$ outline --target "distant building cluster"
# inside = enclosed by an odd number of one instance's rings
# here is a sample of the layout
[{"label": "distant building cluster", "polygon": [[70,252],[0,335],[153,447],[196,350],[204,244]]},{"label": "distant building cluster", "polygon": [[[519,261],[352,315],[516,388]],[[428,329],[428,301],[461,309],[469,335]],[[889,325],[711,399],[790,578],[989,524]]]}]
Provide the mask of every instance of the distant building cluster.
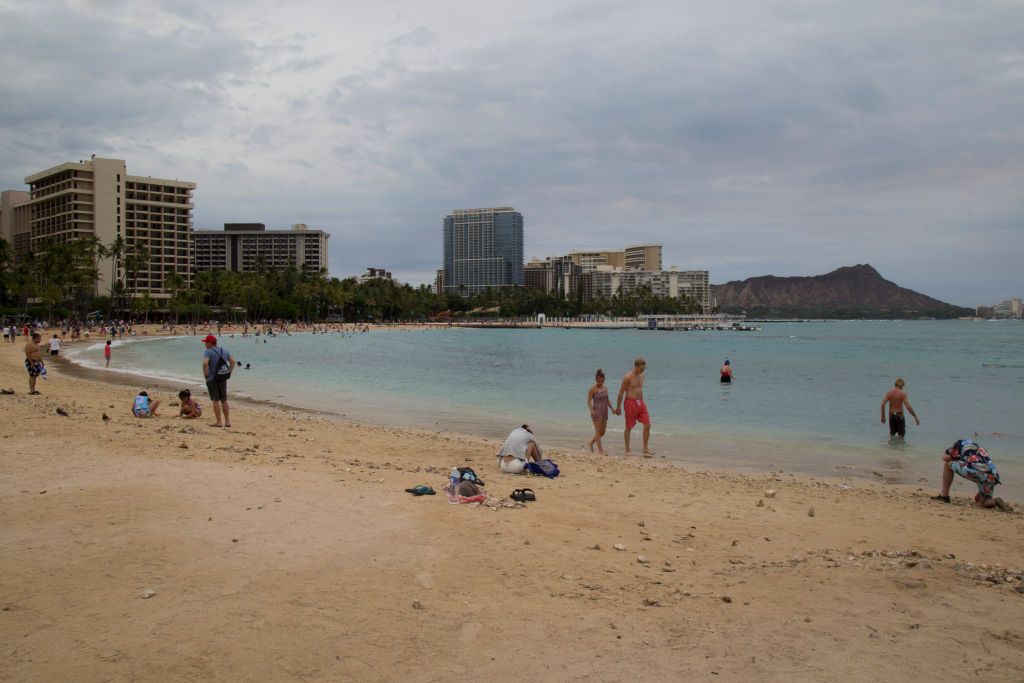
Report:
[{"label": "distant building cluster", "polygon": [[523,258],[524,223],[522,214],[510,207],[457,209],[444,217],[442,224],[443,267],[436,271],[433,291],[466,296],[496,289],[521,286],[549,293],[556,292],[566,298],[578,296],[585,300],[628,294],[646,285],[655,295],[676,298],[685,296],[694,300],[707,311],[711,308],[709,274],[706,270],[681,271],[675,268],[663,269],[661,244],[645,244],[628,246],[619,251],[573,251],[566,255],[532,260],[524,265]]},{"label": "distant building cluster", "polygon": [[976,306],[976,316],[980,318],[997,319],[1022,319],[1022,298],[1010,298],[1000,303],[989,306]]},{"label": "distant building cluster", "polygon": [[362,275],[356,278],[357,282],[361,284],[374,280],[394,280],[391,272],[381,268],[368,267]]},{"label": "distant building cluster", "polygon": [[[327,232],[309,229],[303,224],[293,225],[291,230],[266,230],[263,224],[225,224],[225,231],[193,230],[195,182],[129,175],[125,160],[97,158],[64,163],[25,177],[29,191],[11,190],[0,192],[0,236],[11,244],[16,263],[45,249],[48,243],[64,243],[92,236],[108,247],[121,237],[127,254],[144,245],[150,254],[147,263],[133,275],[133,295],[170,298],[169,276],[178,275],[189,285],[195,273],[210,270],[253,272],[259,264],[279,270],[291,265],[320,271],[327,269]],[[96,295],[110,292],[112,281],[125,277],[123,259],[114,273],[110,258],[100,262],[95,286]]]},{"label": "distant building cluster", "polygon": [[602,298],[610,299],[618,295],[629,294],[644,286],[649,287],[654,295],[673,298],[687,297],[693,299],[705,310],[711,309],[709,278],[709,272],[705,270],[681,271],[675,268],[662,269],[662,245],[644,244],[625,247],[622,251],[573,251],[566,255],[531,260],[525,267],[525,287],[548,292],[557,292],[566,298],[579,297],[586,301]]}]

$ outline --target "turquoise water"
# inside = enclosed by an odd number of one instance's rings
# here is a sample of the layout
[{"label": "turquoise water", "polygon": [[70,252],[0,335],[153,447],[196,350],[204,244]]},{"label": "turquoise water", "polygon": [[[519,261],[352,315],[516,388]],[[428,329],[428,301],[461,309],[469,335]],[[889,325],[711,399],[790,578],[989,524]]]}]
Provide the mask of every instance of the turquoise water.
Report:
[{"label": "turquoise water", "polygon": [[[914,483],[925,477],[933,489],[940,477],[940,452],[957,438],[974,435],[993,455],[1006,482],[1003,493],[1024,494],[1024,324],[1013,322],[926,321],[882,322],[767,323],[761,332],[680,332],[629,330],[392,330],[353,335],[330,334],[223,338],[222,345],[253,369],[237,370],[230,386],[233,393],[341,413],[356,419],[503,437],[511,427],[528,422],[545,443],[569,446],[583,445],[592,433],[584,398],[598,366],[605,370],[613,400],[619,381],[638,355],[648,360],[646,395],[654,426],[652,449],[679,462],[717,467],[871,477]],[[114,367],[172,380],[197,382],[203,347],[197,336],[123,344],[114,350]],[[898,375],[906,379],[909,399],[923,421],[919,428],[909,419],[907,443],[892,445],[879,417],[881,399]],[[605,443],[611,452],[622,454],[622,418],[611,417]],[[80,363],[102,365],[100,345],[74,349],[69,354]],[[719,385],[718,370],[725,357],[732,359],[736,380],[731,386]],[[966,482],[955,490],[968,493]]]}]

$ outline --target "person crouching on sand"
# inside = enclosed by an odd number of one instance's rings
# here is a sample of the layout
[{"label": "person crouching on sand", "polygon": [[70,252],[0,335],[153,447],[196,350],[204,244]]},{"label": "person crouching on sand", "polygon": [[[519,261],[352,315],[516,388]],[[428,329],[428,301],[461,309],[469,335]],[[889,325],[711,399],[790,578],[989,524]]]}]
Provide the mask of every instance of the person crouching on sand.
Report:
[{"label": "person crouching on sand", "polygon": [[156,410],[160,404],[159,400],[153,399],[151,400],[146,391],[142,391],[135,399],[132,408],[132,412],[135,417],[142,418],[146,418],[158,416]]},{"label": "person crouching on sand", "polygon": [[527,462],[538,462],[542,456],[542,450],[528,425],[523,425],[513,430],[506,439],[501,449],[497,455],[499,460],[499,468],[501,472],[511,474],[519,474],[524,471]]},{"label": "person crouching on sand", "polygon": [[192,419],[201,417],[202,409],[198,401],[192,398],[189,390],[181,390],[178,395],[180,403],[179,417],[187,419]]},{"label": "person crouching on sand", "polygon": [[602,369],[598,369],[596,373],[596,383],[588,390],[587,401],[595,432],[593,437],[588,443],[588,447],[593,452],[595,444],[600,454],[607,454],[600,440],[606,432],[610,404],[607,387],[604,386],[605,376]]},{"label": "person crouching on sand", "polygon": [[986,450],[970,439],[959,439],[944,453],[942,492],[932,499],[946,503],[950,502],[950,489],[955,473],[975,483],[978,489],[975,500],[981,507],[988,508],[997,507],[1005,511],[1010,507],[1000,498],[993,497],[994,487],[1001,483],[997,469]]}]

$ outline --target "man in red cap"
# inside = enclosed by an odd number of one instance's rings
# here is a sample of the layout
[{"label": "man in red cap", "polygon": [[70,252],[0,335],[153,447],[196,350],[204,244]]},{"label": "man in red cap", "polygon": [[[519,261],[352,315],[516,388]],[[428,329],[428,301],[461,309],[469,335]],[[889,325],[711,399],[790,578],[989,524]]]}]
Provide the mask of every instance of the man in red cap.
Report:
[{"label": "man in red cap", "polygon": [[228,351],[217,346],[217,337],[208,334],[203,341],[206,347],[203,362],[203,371],[210,399],[213,406],[216,422],[211,426],[218,427],[230,427],[229,405],[227,398],[227,382],[236,364],[235,360]]}]

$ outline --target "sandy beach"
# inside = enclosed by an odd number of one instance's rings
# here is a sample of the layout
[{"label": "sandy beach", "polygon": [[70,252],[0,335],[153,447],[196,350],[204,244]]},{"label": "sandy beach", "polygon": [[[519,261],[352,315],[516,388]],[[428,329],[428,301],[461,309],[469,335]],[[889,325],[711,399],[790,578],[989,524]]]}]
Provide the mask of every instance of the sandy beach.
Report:
[{"label": "sandy beach", "polygon": [[[252,402],[233,403],[231,431],[211,428],[208,400],[203,420],[178,420],[170,392],[151,385],[134,389],[52,365],[38,397],[28,395],[21,341],[0,348],[0,385],[17,393],[0,397],[3,457],[0,461],[0,612],[1,680],[482,681],[859,680],[951,679],[997,681],[1024,680],[1024,514],[982,510],[969,505],[974,486],[958,479],[951,506],[931,501],[942,466],[937,454],[932,484],[922,488],[854,480],[801,478],[782,472],[761,476],[673,467],[661,462],[561,450],[547,453],[563,468],[558,480],[501,475],[496,466],[497,442],[468,436],[368,425]],[[424,482],[440,492],[452,465],[470,465],[484,478],[493,503],[528,485],[538,498],[524,507],[450,505],[443,495],[414,497],[402,490]],[[146,420],[130,417],[131,398],[143,387],[165,400],[160,417]]]}]

